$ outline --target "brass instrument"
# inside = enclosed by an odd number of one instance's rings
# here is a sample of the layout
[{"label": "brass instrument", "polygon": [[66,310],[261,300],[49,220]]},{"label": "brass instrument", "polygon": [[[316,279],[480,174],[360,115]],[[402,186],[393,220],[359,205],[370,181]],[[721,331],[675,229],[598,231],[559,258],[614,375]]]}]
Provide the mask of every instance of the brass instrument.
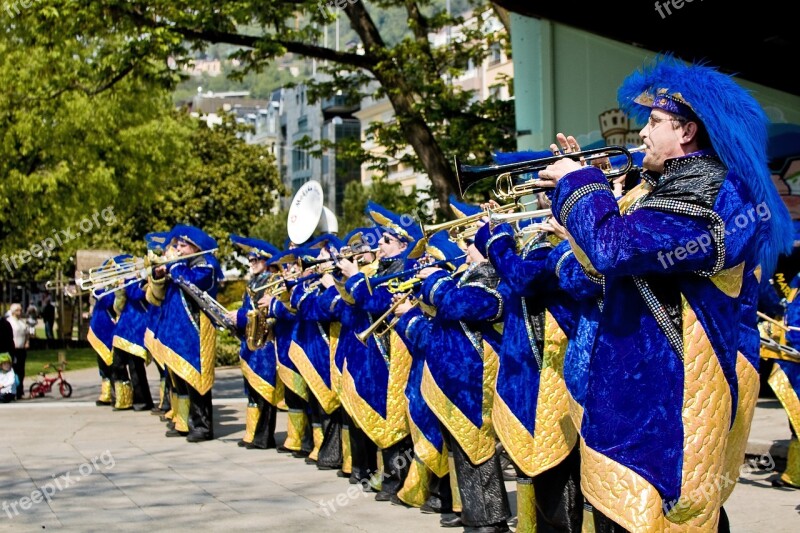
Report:
[{"label": "brass instrument", "polygon": [[492,212],[497,213],[509,213],[524,206],[515,203],[502,206],[492,211],[490,210],[480,212],[473,215],[437,224],[427,225],[420,223],[420,227],[424,239],[428,239],[437,232],[444,230],[448,230],[450,238],[455,241],[463,240],[468,233],[472,230],[471,226],[477,227],[478,222]]},{"label": "brass instrument", "polygon": [[120,264],[115,263],[90,270],[87,278],[76,278],[77,283],[82,291],[95,291],[102,288],[117,286],[107,292],[114,292],[145,279],[151,275],[154,268],[174,262],[216,252],[216,248],[195,253],[171,257],[157,256],[150,254],[142,258],[127,259]]},{"label": "brass instrument", "polygon": [[266,309],[257,308],[247,312],[247,323],[245,329],[245,341],[247,346],[252,352],[262,348],[269,342],[274,339],[274,329],[275,319],[267,316],[268,310]]},{"label": "brass instrument", "polygon": [[489,223],[491,227],[504,223],[516,223],[534,218],[539,218],[551,215],[551,210],[548,208],[538,210],[519,212],[521,213],[499,213],[496,211],[491,212],[489,216]]},{"label": "brass instrument", "polygon": [[349,260],[360,255],[370,253],[377,253],[380,248],[375,248],[373,249],[353,251],[326,258],[320,258],[307,260],[303,258],[303,265],[305,268],[316,267],[316,266],[331,262],[336,262],[343,259]]},{"label": "brass instrument", "polygon": [[[367,345],[369,338],[373,335],[380,337],[387,335],[396,325],[399,320],[398,316],[386,325],[380,332],[379,329],[394,311],[412,295],[411,291],[404,294],[393,303],[385,313],[371,324],[367,329],[355,335],[362,344]],[[415,299],[412,305],[417,306],[420,301]]]},{"label": "brass instrument", "polygon": [[618,156],[626,156],[626,163],[620,168],[600,168],[609,180],[626,174],[633,168],[633,159],[631,153],[644,151],[645,145],[634,148],[630,149],[620,146],[613,146],[579,151],[502,165],[473,166],[465,165],[455,158],[456,174],[460,193],[462,197],[467,190],[475,184],[484,179],[497,176],[494,193],[499,200],[505,200],[514,199],[544,191],[546,188],[534,186],[531,182],[514,183],[513,177],[521,175],[536,172],[562,159],[567,158],[586,162]]}]

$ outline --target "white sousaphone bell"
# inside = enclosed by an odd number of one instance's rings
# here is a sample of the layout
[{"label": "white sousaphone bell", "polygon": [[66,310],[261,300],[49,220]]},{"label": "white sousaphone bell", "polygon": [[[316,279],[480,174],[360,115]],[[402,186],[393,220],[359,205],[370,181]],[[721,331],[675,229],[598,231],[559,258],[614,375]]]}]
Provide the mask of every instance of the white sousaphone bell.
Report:
[{"label": "white sousaphone bell", "polygon": [[319,182],[311,180],[302,185],[292,200],[288,213],[287,230],[290,240],[297,245],[302,245],[317,231],[324,233],[338,233],[338,222],[334,213],[328,208],[323,205],[323,189]]}]

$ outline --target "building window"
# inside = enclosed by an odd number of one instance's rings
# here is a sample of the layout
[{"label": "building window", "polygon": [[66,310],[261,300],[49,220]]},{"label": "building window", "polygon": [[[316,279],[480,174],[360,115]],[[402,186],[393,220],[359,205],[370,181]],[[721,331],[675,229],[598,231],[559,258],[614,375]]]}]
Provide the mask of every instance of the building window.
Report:
[{"label": "building window", "polygon": [[298,131],[301,132],[306,131],[308,128],[308,118],[305,116],[303,116],[298,119],[297,128],[298,126]]},{"label": "building window", "polygon": [[502,60],[502,51],[501,47],[499,43],[495,43],[491,45],[490,54],[489,65],[492,66],[499,64]]}]

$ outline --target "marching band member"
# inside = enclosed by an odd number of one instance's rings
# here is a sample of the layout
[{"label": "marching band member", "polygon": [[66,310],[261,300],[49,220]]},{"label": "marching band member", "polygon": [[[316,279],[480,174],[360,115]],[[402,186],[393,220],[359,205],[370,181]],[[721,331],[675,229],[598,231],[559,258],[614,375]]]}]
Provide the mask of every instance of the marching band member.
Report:
[{"label": "marching band member", "polygon": [[[282,453],[291,453],[296,458],[308,456],[313,447],[311,440],[309,420],[307,412],[309,396],[308,386],[289,356],[296,320],[296,310],[292,308],[288,300],[288,290],[285,285],[277,287],[278,298],[267,291],[258,302],[259,307],[267,309],[268,317],[274,319],[275,343],[277,358],[277,374],[284,386],[285,402],[288,408],[288,424],[286,441],[277,450]],[[289,249],[272,258],[271,264],[279,267],[284,280],[299,276],[299,260],[295,249]]]},{"label": "marching band member", "polygon": [[[340,428],[340,418],[337,411],[341,404],[337,395],[332,389],[330,374],[330,342],[329,335],[331,318],[328,310],[321,309],[316,305],[320,292],[316,280],[293,283],[294,287],[291,294],[291,305],[296,311],[296,322],[292,341],[289,351],[289,356],[306,382],[311,393],[309,399],[314,447],[306,461],[315,464],[320,458],[320,452],[323,447],[323,438],[329,426],[337,428],[329,435],[332,439],[336,435],[335,447],[328,446],[319,467],[338,469],[341,465],[341,453],[338,435]],[[341,242],[333,235],[325,234],[310,243],[301,251],[301,258],[330,257],[328,250],[341,248]],[[312,269],[308,269],[302,273],[301,277],[314,275]],[[323,269],[327,263],[323,263],[318,266]]]},{"label": "marching band member", "polygon": [[[365,487],[377,469],[377,447],[357,425],[342,387],[342,377],[346,359],[355,352],[363,352],[369,349],[356,338],[357,333],[369,327],[371,318],[368,313],[355,306],[352,298],[344,288],[344,281],[337,281],[330,272],[320,278],[321,283],[326,289],[317,300],[317,305],[323,310],[327,309],[331,320],[330,339],[331,358],[330,367],[330,377],[332,389],[339,398],[343,408],[341,437],[342,443],[342,460],[341,477],[348,477],[353,484],[363,483]],[[362,251],[352,258],[355,265],[364,264],[358,269],[368,277],[374,275],[377,270],[377,263],[369,242],[377,242],[381,236],[378,228],[357,228],[345,236],[343,243],[352,252]],[[362,360],[366,356],[361,354],[356,360]]]},{"label": "marching band member", "polygon": [[[240,363],[248,395],[245,435],[237,445],[251,449],[262,449],[275,448],[276,444],[274,435],[277,415],[277,405],[283,396],[282,386],[277,377],[277,360],[274,341],[270,339],[260,348],[251,351],[246,340],[242,340],[240,350]],[[276,248],[266,241],[231,234],[229,238],[233,244],[247,253],[251,276],[247,283],[247,289],[243,296],[243,302],[240,310],[229,312],[229,318],[235,322],[242,338],[244,337],[249,314],[254,311],[263,291],[253,292],[269,281],[273,274],[266,263],[280,252]]]},{"label": "marching band member", "polygon": [[564,361],[568,337],[572,338],[579,313],[578,304],[559,288],[555,272],[548,265],[548,257],[555,252],[551,234],[540,232],[528,238],[517,254],[517,232],[508,224],[501,224],[493,229],[486,223],[476,235],[476,246],[488,257],[503,281],[500,286],[505,306],[505,317],[492,419],[496,433],[517,468],[517,531],[526,531],[553,528],[559,531],[581,531],[584,502],[580,490],[580,463],[576,429],[569,416],[569,403],[564,374]]},{"label": "marching band member", "polygon": [[[408,421],[414,448],[415,462],[412,466],[427,483],[423,484],[422,489],[414,491],[411,487],[401,489],[397,496],[400,501],[408,505],[418,507],[424,512],[441,514],[441,524],[452,526],[461,525],[460,518],[453,514],[453,494],[449,472],[448,451],[439,420],[423,398],[421,388],[425,360],[429,355],[424,339],[418,333],[427,329],[413,327],[417,321],[428,322],[428,318],[408,299],[394,310],[399,318],[395,329],[408,347],[413,359],[405,392],[409,405]],[[440,231],[428,238],[423,250],[413,250],[409,256],[411,260],[419,253],[438,261],[447,261],[448,270],[455,271],[464,264],[464,253],[458,245],[450,240],[447,231]],[[413,337],[408,335],[412,331],[418,334]]]},{"label": "marching band member", "polygon": [[[118,398],[114,410],[133,409],[137,411],[153,409],[153,402],[148,383],[145,366],[149,363],[149,355],[144,345],[144,338],[147,321],[147,304],[143,280],[116,291],[114,306],[119,318],[114,333],[112,371],[115,375],[115,381],[122,384],[126,390],[123,401]],[[132,256],[122,256],[132,260]]]},{"label": "marching band member", "polygon": [[[114,330],[116,322],[116,314],[114,310],[114,294],[109,292],[93,292],[95,302],[91,316],[87,340],[97,353],[98,371],[101,378],[101,392],[95,403],[99,406],[114,405],[114,398],[111,365],[113,361],[113,346]],[[112,257],[103,263],[102,267],[108,267],[115,262]]]},{"label": "marching band member", "polygon": [[[394,331],[387,338],[371,335],[367,341],[370,349],[348,353],[342,373],[342,390],[351,409],[354,421],[381,450],[384,472],[380,491],[376,495],[376,501],[389,501],[399,491],[407,476],[412,445],[407,424],[407,403],[404,392],[412,359],[402,341]],[[376,273],[378,277],[402,271],[406,254],[416,237],[420,236],[418,227],[411,221],[404,225],[405,219],[370,201],[366,207],[367,213],[383,231],[379,244],[379,265]],[[385,286],[371,287],[368,276],[360,272],[356,264],[344,259],[339,262],[342,273],[347,278],[346,289],[358,308],[370,315],[370,322],[386,313],[392,302],[392,295]]]},{"label": "marching band member", "polygon": [[[772,484],[777,487],[800,488],[800,442],[797,437],[800,432],[800,360],[792,361],[785,359],[776,359],[769,379],[769,383],[785,410],[789,418],[791,434],[785,470]],[[792,281],[786,316],[786,323],[789,329],[786,333],[786,339],[795,349],[800,348],[800,301],[797,301],[796,296],[800,282],[800,274]]]},{"label": "marching band member", "polygon": [[[718,481],[725,472],[725,451],[738,400],[736,367],[740,322],[756,318],[743,315],[742,287],[755,281],[757,265],[771,272],[778,254],[791,246],[787,213],[772,184],[766,162],[766,117],[754,99],[727,77],[705,66],[687,65],[671,58],[662,58],[626,80],[619,92],[621,105],[635,117],[648,120],[641,133],[647,147],[643,164],[653,189],[622,214],[601,171],[565,157],[539,173],[538,185],[555,186],[553,212],[587,262],[604,279],[603,303],[590,360],[581,430],[582,489],[595,509],[595,530],[661,531],[672,527],[706,531],[717,530],[723,495]],[[559,135],[560,148],[569,153],[578,149],[576,140]],[[770,220],[749,218],[762,205],[770,208]]]},{"label": "marching band member", "polygon": [[[159,399],[158,404],[152,409],[151,414],[162,416],[165,422],[168,416],[171,421],[172,413],[171,398],[173,394],[169,373],[163,363],[159,358],[152,342],[160,320],[162,307],[155,305],[148,305],[143,343],[149,354],[155,362],[160,376]],[[145,235],[148,251],[165,253],[170,243],[170,232],[152,232]],[[147,299],[147,288],[145,288],[145,299]]]},{"label": "marching band member", "polygon": [[[478,528],[482,531],[508,531],[507,521],[511,516],[499,458],[496,452],[496,437],[492,424],[492,408],[498,361],[496,350],[500,343],[499,325],[503,315],[503,299],[497,288],[499,278],[491,265],[470,241],[467,250],[467,269],[457,282],[443,269],[429,267],[422,269],[416,276],[424,280],[421,290],[422,303],[436,308],[436,316],[430,321],[417,321],[406,329],[409,339],[415,343],[423,342],[427,353],[421,381],[421,392],[426,402],[442,423],[448,448],[454,453],[450,474],[456,478],[461,510],[461,521],[466,528]],[[458,509],[459,502],[454,498],[454,509]]]},{"label": "marching band member", "polygon": [[[172,373],[178,404],[176,410],[175,427],[166,432],[167,437],[185,436],[188,442],[199,442],[213,439],[213,424],[211,391],[214,381],[214,371],[216,352],[216,330],[211,321],[194,300],[186,297],[183,290],[191,290],[191,285],[214,296],[217,290],[217,284],[222,278],[221,268],[215,258],[209,253],[155,267],[148,291],[148,301],[164,307],[157,334],[152,343],[159,356]],[[177,225],[171,232],[177,254],[182,256],[217,249],[217,242],[201,230],[193,226]]]}]

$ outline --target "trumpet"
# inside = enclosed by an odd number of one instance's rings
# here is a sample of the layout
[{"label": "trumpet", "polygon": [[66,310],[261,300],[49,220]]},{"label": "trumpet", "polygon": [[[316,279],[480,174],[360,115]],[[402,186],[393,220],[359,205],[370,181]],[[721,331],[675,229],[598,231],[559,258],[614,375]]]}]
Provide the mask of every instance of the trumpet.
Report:
[{"label": "trumpet", "polygon": [[[384,324],[391,314],[413,294],[409,290],[393,303],[386,312],[368,327],[367,329],[356,335],[359,341],[366,346],[369,338],[374,334],[378,337],[382,337],[390,333],[399,321],[399,317],[394,318],[391,322]],[[412,308],[419,304],[419,300],[415,299],[412,304]],[[384,329],[379,329],[382,325]]]},{"label": "trumpet", "polygon": [[326,258],[308,259],[303,258],[303,266],[307,268],[312,267],[331,262],[335,263],[343,259],[350,259],[359,255],[370,253],[376,254],[380,248],[374,248],[360,251],[353,251]]},{"label": "trumpet", "polygon": [[491,212],[489,216],[489,223],[491,227],[504,223],[516,223],[534,218],[538,218],[551,215],[551,208],[537,210],[520,212],[521,213],[499,213],[496,211]]},{"label": "trumpet", "polygon": [[624,156],[627,160],[622,167],[600,168],[609,180],[627,174],[633,167],[632,153],[643,151],[646,147],[642,145],[631,149],[620,146],[614,146],[585,150],[503,165],[472,166],[465,165],[455,158],[456,173],[459,190],[462,197],[467,190],[475,184],[484,179],[497,176],[494,193],[499,200],[515,199],[543,191],[547,188],[537,187],[530,183],[515,183],[513,177],[521,175],[536,172],[562,159],[567,158],[589,162],[596,160],[619,156]]},{"label": "trumpet", "polygon": [[466,230],[461,228],[476,224],[483,218],[487,216],[492,212],[497,213],[506,213],[511,212],[521,207],[521,204],[509,204],[500,207],[492,211],[483,211],[470,216],[432,225],[419,224],[425,240],[428,239],[437,232],[448,229],[451,239],[458,240]]}]

